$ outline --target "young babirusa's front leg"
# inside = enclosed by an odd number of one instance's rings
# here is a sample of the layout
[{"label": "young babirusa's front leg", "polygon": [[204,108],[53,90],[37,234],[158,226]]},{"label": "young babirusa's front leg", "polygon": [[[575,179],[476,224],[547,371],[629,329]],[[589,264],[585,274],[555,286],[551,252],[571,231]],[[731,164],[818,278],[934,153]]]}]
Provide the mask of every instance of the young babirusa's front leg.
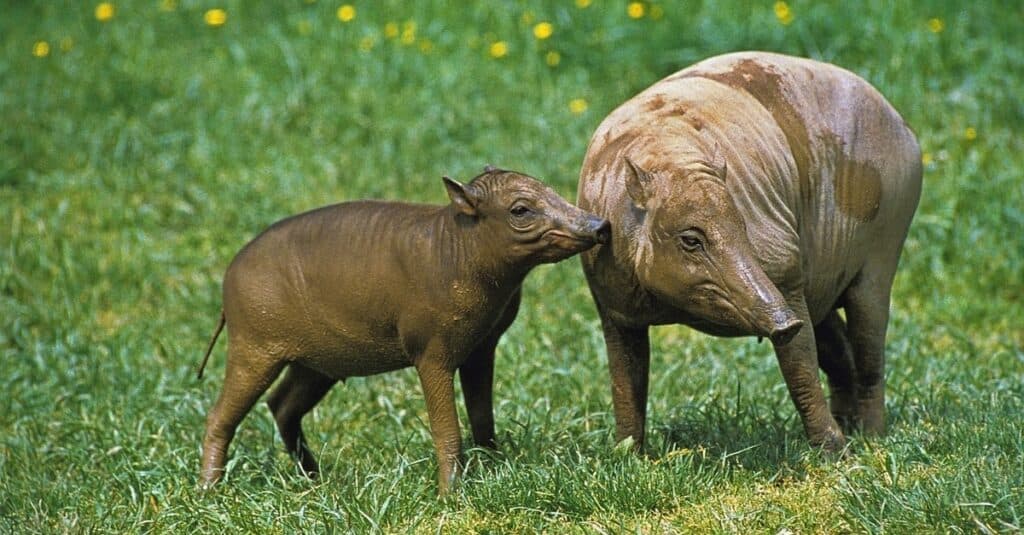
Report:
[{"label": "young babirusa's front leg", "polygon": [[490,335],[472,352],[467,360],[459,369],[461,383],[474,442],[478,446],[496,449],[493,407],[493,373],[496,347],[502,335],[514,321],[518,311],[521,293],[517,291],[506,306],[498,323],[494,326]]},{"label": "young babirusa's front leg", "polygon": [[430,425],[431,433],[437,456],[439,468],[439,494],[446,494],[453,486],[461,474],[461,438],[459,424],[454,399],[454,371],[439,363],[435,355],[425,355],[416,365],[417,370],[424,394]]},{"label": "young babirusa's front leg", "polygon": [[493,373],[495,349],[493,344],[486,348],[482,348],[472,355],[459,369],[463,393],[474,442],[478,446],[496,449],[494,418],[493,413]]}]

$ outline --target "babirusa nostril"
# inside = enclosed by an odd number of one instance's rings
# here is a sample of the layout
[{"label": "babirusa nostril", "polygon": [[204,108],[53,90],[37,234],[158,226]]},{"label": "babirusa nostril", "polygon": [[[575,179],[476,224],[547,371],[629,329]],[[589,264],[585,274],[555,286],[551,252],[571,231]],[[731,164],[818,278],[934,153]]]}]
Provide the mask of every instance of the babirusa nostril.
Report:
[{"label": "babirusa nostril", "polygon": [[611,225],[609,221],[602,219],[595,230],[595,238],[598,244],[606,244],[610,242],[611,236]]},{"label": "babirusa nostril", "polygon": [[791,320],[780,326],[773,329],[770,334],[770,338],[775,345],[787,345],[799,332],[803,325],[803,321],[793,318]]}]

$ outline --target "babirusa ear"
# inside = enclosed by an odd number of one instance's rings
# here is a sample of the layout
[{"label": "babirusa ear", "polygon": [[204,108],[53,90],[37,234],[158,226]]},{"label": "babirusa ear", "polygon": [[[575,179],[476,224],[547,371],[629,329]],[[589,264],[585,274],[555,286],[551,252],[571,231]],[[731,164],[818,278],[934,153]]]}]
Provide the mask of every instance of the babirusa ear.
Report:
[{"label": "babirusa ear", "polygon": [[476,207],[476,200],[468,190],[466,186],[446,176],[442,176],[449,197],[458,212],[462,213],[468,216],[476,216],[477,212]]},{"label": "babirusa ear", "polygon": [[708,163],[716,176],[723,180],[725,179],[727,170],[727,163],[721,147],[716,141],[712,148]]},{"label": "babirusa ear", "polygon": [[651,181],[651,174],[641,168],[629,158],[625,156],[625,160],[629,169],[626,174],[626,190],[635,207],[645,210],[648,198],[647,192]]}]

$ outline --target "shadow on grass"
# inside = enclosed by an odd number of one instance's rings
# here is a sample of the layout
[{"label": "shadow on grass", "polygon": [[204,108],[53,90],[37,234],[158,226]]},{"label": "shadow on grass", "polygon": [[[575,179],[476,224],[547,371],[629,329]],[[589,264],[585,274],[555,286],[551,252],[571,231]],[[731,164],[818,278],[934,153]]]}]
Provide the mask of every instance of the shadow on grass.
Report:
[{"label": "shadow on grass", "polygon": [[671,457],[693,451],[701,462],[722,463],[728,462],[750,470],[777,470],[779,466],[800,464],[810,448],[807,443],[793,408],[779,404],[769,406],[770,400],[752,401],[743,398],[732,401],[715,398],[703,403],[685,405],[672,410],[668,417],[649,423],[647,453],[657,458]]}]

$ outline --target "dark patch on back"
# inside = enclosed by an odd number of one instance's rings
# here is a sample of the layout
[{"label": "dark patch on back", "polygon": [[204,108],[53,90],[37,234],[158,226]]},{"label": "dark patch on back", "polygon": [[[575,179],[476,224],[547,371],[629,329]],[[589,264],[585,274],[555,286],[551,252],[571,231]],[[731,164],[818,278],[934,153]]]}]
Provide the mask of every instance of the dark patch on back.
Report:
[{"label": "dark patch on back", "polygon": [[664,96],[658,93],[645,103],[644,107],[645,111],[655,111],[661,109],[665,104]]},{"label": "dark patch on back", "polygon": [[670,108],[664,111],[663,116],[673,116],[684,117],[691,111],[690,107],[685,104],[681,103]]},{"label": "dark patch on back", "polygon": [[[660,107],[650,109],[650,111],[660,111],[659,115],[667,117],[677,117],[682,119],[698,131],[702,130],[705,125],[704,121],[698,116],[694,114],[695,109],[692,103],[682,102],[672,106],[666,107],[662,101]],[[659,94],[658,98],[662,97]]]},{"label": "dark patch on back", "polygon": [[848,215],[864,222],[873,220],[877,216],[881,199],[881,174],[877,167],[869,163],[844,158],[836,172],[834,188],[834,199],[839,209]]},{"label": "dark patch on back", "polygon": [[698,116],[692,114],[685,116],[685,119],[695,130],[700,131],[704,128],[704,121]]},{"label": "dark patch on back", "polygon": [[862,222],[872,221],[876,216],[879,210],[881,198],[881,174],[878,167],[869,162],[859,161],[849,155],[841,139],[832,132],[822,138],[835,164],[833,180],[833,200],[841,212]]},{"label": "dark patch on back", "polygon": [[665,115],[682,118],[688,122],[692,123],[693,119],[693,109],[686,104],[680,104],[666,111]]},{"label": "dark patch on back", "polygon": [[810,158],[809,137],[805,123],[794,107],[786,98],[782,90],[782,76],[770,67],[751,59],[743,59],[736,63],[730,72],[689,72],[682,74],[678,78],[698,77],[713,80],[731,87],[745,91],[757,100],[773,117],[783,132],[790,147],[798,172],[802,197],[807,201],[811,193],[810,180]]}]

